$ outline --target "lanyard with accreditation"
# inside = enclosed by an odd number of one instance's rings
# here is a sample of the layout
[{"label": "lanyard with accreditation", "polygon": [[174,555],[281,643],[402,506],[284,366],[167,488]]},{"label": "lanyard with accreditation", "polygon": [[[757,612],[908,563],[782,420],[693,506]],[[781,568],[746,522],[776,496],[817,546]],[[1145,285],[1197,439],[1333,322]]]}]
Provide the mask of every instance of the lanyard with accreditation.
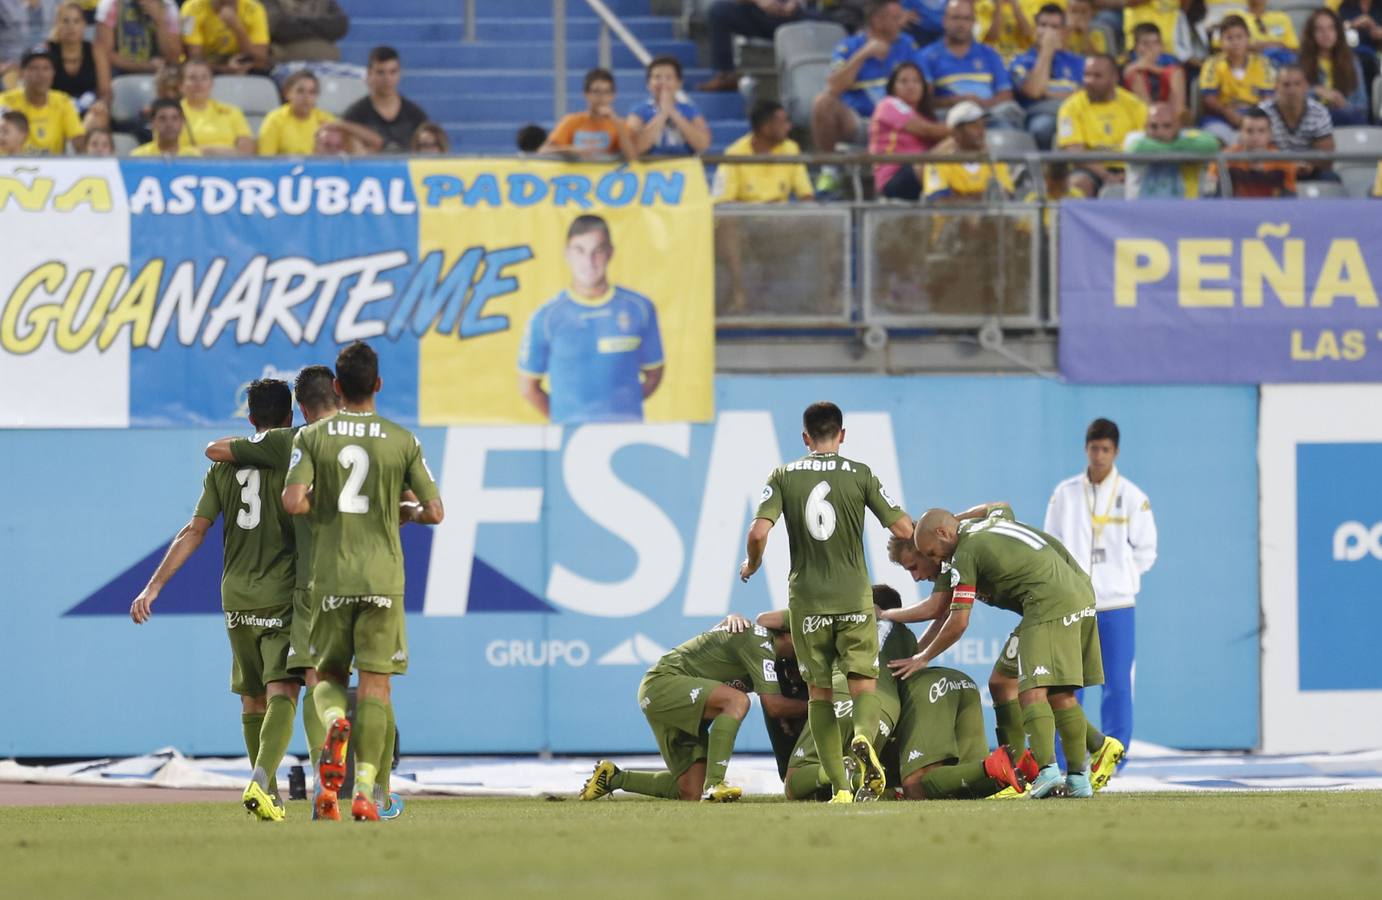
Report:
[{"label": "lanyard with accreditation", "polygon": [[1101,545],[1104,529],[1109,525],[1126,525],[1128,521],[1127,516],[1115,516],[1111,514],[1118,495],[1119,476],[1115,474],[1105,511],[1101,516],[1096,511],[1096,503],[1098,486],[1086,479],[1090,489],[1086,499],[1090,515],[1093,539],[1091,543],[1091,566],[1106,562],[1106,550]]}]

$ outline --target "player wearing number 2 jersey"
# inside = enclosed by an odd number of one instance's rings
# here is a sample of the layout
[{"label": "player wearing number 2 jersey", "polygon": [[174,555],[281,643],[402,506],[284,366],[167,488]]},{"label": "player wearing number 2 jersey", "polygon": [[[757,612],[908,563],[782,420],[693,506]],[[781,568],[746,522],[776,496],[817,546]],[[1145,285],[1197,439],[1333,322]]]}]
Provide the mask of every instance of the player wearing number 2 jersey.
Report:
[{"label": "player wearing number 2 jersey", "polygon": [[390,674],[406,672],[407,655],[403,607],[404,569],[399,531],[401,508],[397,500],[407,482],[421,502],[410,515],[413,521],[434,525],[443,519],[442,503],[416,437],[401,426],[376,414],[374,396],[381,387],[377,356],[368,345],[356,341],[337,357],[335,386],[345,405],[336,415],[301,429],[295,437],[283,498],[284,509],[291,515],[309,515],[313,533],[311,646],[320,679],[313,695],[327,733],[318,769],[322,788],[316,804],[319,819],[340,819],[336,793],[345,777],[345,750],[351,727],[345,716],[347,683],[352,663],[360,670],[356,724],[359,732],[353,815],[360,820],[377,820],[378,813],[372,797],[386,735],[390,701]]},{"label": "player wearing number 2 jersey", "polygon": [[831,802],[847,803],[853,800],[843,761],[843,741],[833,708],[832,665],[847,675],[854,700],[852,750],[865,774],[859,799],[881,797],[886,780],[876,752],[880,709],[876,691],[878,643],[869,576],[864,557],[863,532],[866,509],[898,537],[911,537],[912,521],[887,494],[867,465],[838,455],[845,436],[842,411],[832,402],[818,402],[803,412],[803,441],[811,453],[771,472],[747,540],[747,557],[740,569],[744,582],[760,567],[769,532],[780,515],[786,522],[790,550],[789,603],[792,636],[801,671],[809,687],[808,718],[822,766],[835,792]]},{"label": "player wearing number 2 jersey", "polygon": [[[279,500],[283,473],[217,462],[210,467],[192,519],[178,534],[146,587],[131,605],[131,617],[138,625],[146,622],[164,585],[195,551],[218,516],[223,517],[224,560],[221,593],[227,631],[232,650],[231,690],[242,697],[242,726],[248,754],[255,770],[242,798],[247,809],[262,820],[283,820],[283,808],[274,801],[273,777],[291,739],[299,685],[297,673],[290,671],[288,659],[293,608],[294,544],[292,529]],[[249,419],[261,437],[268,429],[292,424],[292,397],[286,382],[268,379],[253,382],[249,389]]]}]

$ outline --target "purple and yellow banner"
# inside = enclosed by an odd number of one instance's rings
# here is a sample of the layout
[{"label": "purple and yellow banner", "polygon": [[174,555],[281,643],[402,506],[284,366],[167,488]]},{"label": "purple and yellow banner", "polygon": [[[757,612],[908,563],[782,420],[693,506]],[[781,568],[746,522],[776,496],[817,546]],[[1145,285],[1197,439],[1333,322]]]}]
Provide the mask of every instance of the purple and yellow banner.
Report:
[{"label": "purple and yellow banner", "polygon": [[1382,283],[1382,229],[1375,228],[1382,206],[1372,201],[1227,200],[1207,201],[1072,202],[1061,205],[1059,258],[1060,368],[1067,380],[1088,383],[1213,383],[1354,382],[1382,380],[1382,315],[1377,286]]}]

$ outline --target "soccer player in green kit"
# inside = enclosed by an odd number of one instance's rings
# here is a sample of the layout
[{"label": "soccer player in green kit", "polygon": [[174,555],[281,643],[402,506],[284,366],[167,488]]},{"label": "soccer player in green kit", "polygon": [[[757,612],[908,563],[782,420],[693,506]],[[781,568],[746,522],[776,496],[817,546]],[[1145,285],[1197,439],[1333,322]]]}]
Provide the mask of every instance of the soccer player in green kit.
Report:
[{"label": "soccer player in green kit", "polygon": [[793,646],[787,633],[756,627],[734,632],[725,622],[669,651],[646,674],[639,687],[639,701],[668,769],[657,773],[619,770],[610,760],[600,760],[578,796],[582,801],[596,800],[616,790],[669,799],[710,802],[731,802],[739,799],[743,790],[724,781],[739,728],[750,707],[747,694],[726,682],[749,684],[758,694],[766,714],[779,719],[803,715],[805,703],[781,696],[775,666],[777,657],[792,658]]},{"label": "soccer player in green kit", "polygon": [[[1094,596],[1088,577],[1062,553],[1056,540],[1038,529],[1015,520],[1009,507],[998,506],[982,519],[962,522],[946,510],[932,509],[923,516],[916,529],[915,546],[921,554],[949,571],[948,591],[939,591],[918,607],[921,616],[936,619],[948,603],[948,613],[933,638],[914,657],[890,664],[899,678],[908,679],[956,642],[966,629],[975,599],[1022,615],[1018,631],[1019,698],[1025,732],[1040,771],[1026,793],[1033,798],[1044,797],[1064,781],[1068,796],[1087,797],[1094,794],[1086,768],[1089,727],[1075,695],[1076,689],[1102,683],[1100,651],[1094,616]],[[1055,732],[1061,735],[1068,775],[1063,780],[1055,756]]]},{"label": "soccer player in green kit", "polygon": [[[337,792],[344,782],[346,745],[352,728],[346,717],[346,689],[352,662],[359,671],[355,794],[350,811],[356,820],[378,821],[378,810],[372,795],[381,765],[390,715],[390,675],[406,673],[407,655],[403,602],[404,570],[399,531],[401,514],[421,524],[439,524],[445,516],[439,492],[423,458],[420,442],[406,429],[376,413],[374,396],[381,388],[377,355],[368,345],[358,341],[342,350],[335,363],[335,389],[344,402],[338,414],[303,428],[295,435],[282,503],[289,515],[307,515],[313,531],[311,644],[319,679],[313,695],[326,734],[318,767],[321,789],[315,804],[319,818],[340,820]],[[406,482],[420,501],[417,506],[402,506],[397,502]]]},{"label": "soccer player in green kit", "polygon": [[747,555],[739,574],[746,583],[761,565],[770,530],[780,515],[786,520],[790,552],[789,605],[793,641],[799,665],[810,690],[808,717],[820,761],[833,787],[832,803],[851,803],[856,798],[845,771],[842,733],[833,713],[832,668],[836,666],[848,677],[853,706],[851,751],[864,775],[865,796],[881,797],[887,782],[875,748],[879,731],[880,702],[876,694],[878,639],[862,538],[866,509],[897,537],[909,538],[913,522],[886,493],[868,466],[838,454],[845,437],[842,411],[829,401],[811,404],[803,414],[803,442],[811,453],[771,472],[747,539]]},{"label": "soccer player in green kit", "polygon": [[[285,811],[275,800],[274,776],[291,739],[300,679],[290,668],[289,658],[294,574],[294,545],[292,528],[279,500],[283,473],[215,462],[208,471],[194,515],[176,537],[145,588],[132,603],[131,616],[136,625],[148,621],[162,588],[200,545],[217,516],[224,516],[222,602],[233,661],[231,690],[242,698],[242,725],[248,754],[255,769],[242,797],[246,809],[263,821],[283,821]],[[263,378],[249,386],[249,418],[258,435],[292,423],[292,397],[286,382]]]}]

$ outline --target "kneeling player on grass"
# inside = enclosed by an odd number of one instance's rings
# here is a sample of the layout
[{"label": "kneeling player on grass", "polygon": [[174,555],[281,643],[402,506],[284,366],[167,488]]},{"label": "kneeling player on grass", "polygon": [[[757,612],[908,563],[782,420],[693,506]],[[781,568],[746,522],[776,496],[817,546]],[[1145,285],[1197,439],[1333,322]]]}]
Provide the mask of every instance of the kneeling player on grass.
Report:
[{"label": "kneeling player on grass", "polygon": [[[1091,585],[1087,576],[1054,546],[1059,542],[1037,529],[1014,520],[1010,508],[1001,505],[982,520],[961,523],[953,514],[939,508],[928,511],[916,530],[915,547],[935,564],[947,566],[950,575],[948,613],[934,637],[914,657],[890,664],[896,674],[905,680],[920,671],[957,641],[966,629],[975,599],[1023,615],[1019,629],[1019,701],[1023,711],[1024,729],[1040,771],[1027,793],[1036,799],[1047,795],[1064,781],[1068,796],[1087,797],[1094,793],[1086,770],[1088,725],[1075,694],[1076,688],[1103,683]],[[948,598],[941,592],[924,601],[918,614],[924,618],[938,618]],[[1069,775],[1063,780],[1055,756],[1055,732],[1060,731]]]},{"label": "kneeling player on grass", "polygon": [[759,627],[734,634],[723,624],[672,649],[649,670],[639,687],[639,704],[653,732],[667,770],[659,772],[620,771],[610,760],[601,760],[579,794],[581,800],[595,800],[616,790],[669,799],[730,803],[742,795],[741,789],[724,782],[739,727],[750,706],[748,695],[725,682],[738,681],[752,685],[767,713],[775,717],[801,716],[807,703],[782,697],[777,684],[775,658],[794,658],[791,636]]},{"label": "kneeling player on grass", "polygon": [[[230,691],[241,696],[244,739],[254,772],[242,796],[245,807],[262,821],[283,821],[285,812],[276,797],[275,774],[291,739],[301,675],[290,668],[291,633],[293,626],[294,542],[289,520],[279,500],[284,473],[215,462],[208,471],[193,518],[178,534],[146,587],[131,605],[131,617],[138,625],[148,621],[162,588],[198,547],[217,517],[224,516],[222,601],[233,662]],[[269,429],[292,425],[292,397],[286,382],[265,378],[249,385],[249,420],[261,438]]]}]

